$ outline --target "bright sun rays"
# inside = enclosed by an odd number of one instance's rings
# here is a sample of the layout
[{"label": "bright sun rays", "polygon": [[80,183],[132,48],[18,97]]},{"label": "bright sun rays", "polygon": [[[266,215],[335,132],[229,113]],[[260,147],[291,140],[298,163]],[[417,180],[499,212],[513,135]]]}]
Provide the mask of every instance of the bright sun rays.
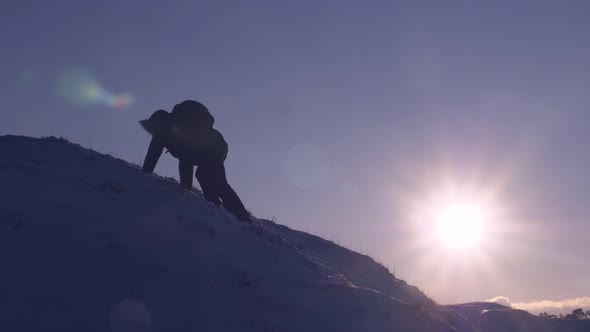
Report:
[{"label": "bright sun rays", "polygon": [[455,249],[471,248],[477,246],[482,236],[482,227],[485,220],[484,210],[479,206],[465,202],[452,202],[447,206],[442,208],[436,217],[436,231],[439,238],[448,248]]},{"label": "bright sun rays", "polygon": [[494,231],[501,222],[499,212],[498,198],[494,191],[477,186],[461,185],[456,184],[436,187],[429,192],[420,197],[413,198],[412,211],[412,217],[417,234],[424,246],[439,254],[448,254],[454,256],[470,256],[481,254],[485,246],[494,240]]},{"label": "bright sun rays", "polygon": [[[501,187],[479,181],[452,180],[444,179],[424,181],[426,189],[404,197],[403,209],[407,212],[407,236],[402,244],[411,269],[419,276],[424,276],[423,287],[439,290],[444,289],[448,297],[439,300],[450,302],[458,300],[452,297],[453,289],[459,288],[458,293],[477,293],[482,282],[493,288],[503,279],[497,272],[497,259],[503,257],[503,248],[512,228],[507,229],[508,208],[503,200]],[[460,300],[474,300],[467,297]]]}]

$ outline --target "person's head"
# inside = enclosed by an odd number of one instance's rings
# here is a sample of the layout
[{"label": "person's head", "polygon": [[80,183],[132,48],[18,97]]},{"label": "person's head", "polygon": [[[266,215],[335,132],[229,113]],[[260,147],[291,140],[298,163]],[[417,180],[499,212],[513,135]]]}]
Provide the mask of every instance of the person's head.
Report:
[{"label": "person's head", "polygon": [[171,114],[164,110],[157,110],[151,115],[149,119],[143,120],[139,122],[145,130],[149,133],[153,135],[163,134],[165,132],[170,129],[171,123]]}]

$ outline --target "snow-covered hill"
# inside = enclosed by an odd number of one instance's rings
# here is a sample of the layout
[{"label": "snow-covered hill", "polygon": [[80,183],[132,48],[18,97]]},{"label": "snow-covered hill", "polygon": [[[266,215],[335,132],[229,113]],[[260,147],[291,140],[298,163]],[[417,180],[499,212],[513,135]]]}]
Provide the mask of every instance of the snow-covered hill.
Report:
[{"label": "snow-covered hill", "polygon": [[[55,138],[41,139],[0,135],[0,331],[73,331],[359,331],[568,331],[520,311],[484,304],[439,306],[415,287],[395,278],[389,271],[370,258],[309,234],[293,230],[266,220],[257,220],[252,226],[239,222],[229,213],[204,201],[198,191],[182,192],[175,181],[142,173],[136,166]],[[585,326],[575,327],[570,331],[584,331]]]}]

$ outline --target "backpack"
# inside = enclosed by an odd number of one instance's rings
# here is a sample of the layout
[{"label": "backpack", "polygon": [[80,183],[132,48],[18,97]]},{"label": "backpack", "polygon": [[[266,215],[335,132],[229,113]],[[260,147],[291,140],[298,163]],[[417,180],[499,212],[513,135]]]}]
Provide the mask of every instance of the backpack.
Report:
[{"label": "backpack", "polygon": [[203,104],[193,100],[187,100],[175,105],[171,113],[171,120],[173,124],[183,128],[212,128],[214,123],[214,118]]}]

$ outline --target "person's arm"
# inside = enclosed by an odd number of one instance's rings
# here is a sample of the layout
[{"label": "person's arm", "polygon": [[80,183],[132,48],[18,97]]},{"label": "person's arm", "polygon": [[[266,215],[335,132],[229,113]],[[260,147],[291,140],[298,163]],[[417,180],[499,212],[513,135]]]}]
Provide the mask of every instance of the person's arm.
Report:
[{"label": "person's arm", "polygon": [[225,161],[227,157],[228,153],[228,144],[225,140],[222,134],[218,131],[214,129],[213,130],[213,131],[215,139],[215,148],[222,158],[222,161]]},{"label": "person's arm", "polygon": [[160,139],[155,136],[153,136],[149,146],[148,151],[143,164],[142,171],[151,174],[154,170],[157,163],[162,153],[164,148],[164,144]]},{"label": "person's arm", "polygon": [[180,184],[182,189],[190,190],[192,189],[192,185],[193,179],[192,181],[193,173],[193,167],[192,163],[183,160],[179,160],[179,170]]},{"label": "person's arm", "polygon": [[223,161],[225,161],[227,157],[228,153],[228,145],[226,141],[224,139],[223,141]]}]

